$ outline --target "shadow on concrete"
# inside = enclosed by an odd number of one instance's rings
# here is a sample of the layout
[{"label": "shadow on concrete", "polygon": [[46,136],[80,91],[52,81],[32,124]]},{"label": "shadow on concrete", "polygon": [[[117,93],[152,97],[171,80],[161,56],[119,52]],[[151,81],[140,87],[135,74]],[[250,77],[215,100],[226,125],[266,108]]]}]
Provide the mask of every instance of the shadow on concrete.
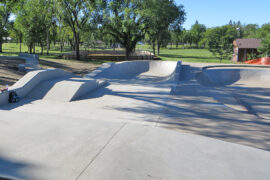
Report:
[{"label": "shadow on concrete", "polygon": [[[259,88],[232,86],[225,87],[208,87],[200,85],[195,78],[196,73],[200,72],[200,68],[189,68],[191,69],[186,71],[186,77],[181,80],[175,89],[171,89],[170,97],[167,93],[145,92],[136,92],[112,91],[108,88],[99,94],[96,98],[107,94],[120,97],[129,98],[145,102],[146,106],[131,108],[127,107],[123,108],[115,108],[115,110],[141,114],[145,114],[144,121],[156,123],[161,127],[183,131],[231,142],[245,145],[270,151],[270,120],[260,117],[260,112],[254,106],[264,105],[266,108],[263,112],[270,117],[270,100],[269,102],[270,93],[268,88]],[[226,98],[228,95],[229,99],[234,97],[235,95],[251,105],[259,115],[257,116],[247,111],[240,111],[231,107],[235,106],[235,102],[226,101],[226,104],[216,100],[216,97]],[[238,106],[242,106],[240,103]]]},{"label": "shadow on concrete", "polygon": [[[136,87],[133,91],[125,90],[110,89],[110,86],[98,90],[86,96],[79,98],[82,99],[100,98],[106,95],[121,97],[143,102],[144,103],[137,103],[141,106],[125,107],[108,107],[119,112],[130,112],[144,115],[143,121],[154,123],[160,127],[192,133],[209,137],[262,149],[270,151],[270,120],[265,117],[270,117],[270,100],[269,102],[270,93],[268,88],[248,87],[240,86],[233,84],[229,86],[217,87],[202,86],[196,79],[196,74],[201,72],[201,68],[182,66],[180,77],[180,81],[172,83],[170,82],[155,82],[136,79],[110,79],[109,82],[112,85],[119,85],[143,86],[150,87],[148,91],[136,91]],[[241,107],[244,109],[247,107],[239,104],[235,96],[250,105],[256,113],[249,113],[248,109],[242,111],[233,107]],[[151,87],[162,88],[153,90]]]},{"label": "shadow on concrete", "polygon": [[7,158],[2,155],[0,155],[0,180],[3,179],[3,180],[7,179],[32,179],[30,173],[28,174],[22,172],[25,172],[26,170],[28,171],[34,168],[36,168],[37,167],[33,165],[25,162],[13,160]]}]

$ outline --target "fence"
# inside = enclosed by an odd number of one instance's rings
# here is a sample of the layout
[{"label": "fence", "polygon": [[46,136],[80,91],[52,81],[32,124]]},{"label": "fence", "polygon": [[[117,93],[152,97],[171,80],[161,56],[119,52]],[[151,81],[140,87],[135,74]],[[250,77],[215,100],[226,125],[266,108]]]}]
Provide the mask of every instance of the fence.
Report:
[{"label": "fence", "polygon": [[[121,61],[126,60],[125,51],[121,51],[119,50],[115,51],[109,50],[93,50],[91,51],[80,51],[80,58],[84,60],[104,60],[117,61]],[[131,53],[129,59],[132,60],[150,60],[154,59],[154,54],[148,51],[137,51],[133,53]],[[67,53],[63,54],[63,58],[66,59],[76,59],[76,52],[71,52],[73,53]]]}]

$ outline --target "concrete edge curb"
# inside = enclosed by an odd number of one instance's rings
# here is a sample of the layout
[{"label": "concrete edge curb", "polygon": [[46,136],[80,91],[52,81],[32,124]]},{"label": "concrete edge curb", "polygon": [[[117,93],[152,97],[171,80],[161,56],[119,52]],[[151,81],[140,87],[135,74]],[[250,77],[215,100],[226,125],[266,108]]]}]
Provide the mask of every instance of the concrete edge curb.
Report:
[{"label": "concrete edge curb", "polygon": [[18,95],[20,98],[24,97],[35,87],[40,83],[44,81],[56,78],[63,77],[67,77],[72,76],[72,74],[60,69],[49,69],[45,70],[40,70],[32,71],[28,73],[24,76],[22,78],[6,91],[1,93],[0,96],[0,105],[8,104],[9,94],[11,91],[15,91]]}]

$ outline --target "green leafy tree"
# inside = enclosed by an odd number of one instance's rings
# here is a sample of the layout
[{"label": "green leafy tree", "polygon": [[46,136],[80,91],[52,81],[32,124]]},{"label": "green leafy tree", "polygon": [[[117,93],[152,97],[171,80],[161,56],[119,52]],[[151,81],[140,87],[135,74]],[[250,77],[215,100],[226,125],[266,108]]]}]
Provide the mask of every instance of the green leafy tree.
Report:
[{"label": "green leafy tree", "polygon": [[255,38],[256,36],[257,31],[259,28],[260,27],[256,24],[248,24],[244,26],[243,29],[243,37],[248,38]]},{"label": "green leafy tree", "polygon": [[237,37],[235,38],[243,38],[244,36],[244,25],[240,22],[242,21],[236,21],[238,22],[230,20],[229,24],[227,24],[237,30]]},{"label": "green leafy tree", "polygon": [[80,61],[80,36],[84,29],[86,24],[89,23],[89,22],[94,15],[98,9],[98,6],[103,3],[101,1],[95,0],[88,1],[84,0],[58,0],[56,4],[57,6],[57,13],[59,17],[59,19],[63,20],[65,24],[69,26],[73,33],[75,52],[76,50],[76,59]]},{"label": "green leafy tree", "polygon": [[145,18],[139,14],[142,8],[142,4],[140,0],[110,0],[107,5],[106,10],[107,13],[105,17],[104,15],[103,31],[105,34],[109,34],[115,42],[119,43],[125,48],[126,54],[126,59],[129,59],[130,55],[134,50],[138,42],[143,39],[145,32],[145,22],[144,24]]},{"label": "green leafy tree", "polygon": [[182,5],[178,6],[178,13],[179,13],[177,18],[176,18],[172,24],[171,23],[169,29],[171,32],[171,37],[175,44],[176,44],[176,48],[178,48],[178,45],[181,41],[181,37],[183,30],[184,30],[182,26],[186,19],[186,13],[184,9],[184,7],[185,6]]},{"label": "green leafy tree", "polygon": [[213,29],[211,28],[209,28],[203,33],[202,38],[199,43],[199,45],[205,48],[208,48],[209,39],[211,38],[209,38],[211,34]]},{"label": "green leafy tree", "polygon": [[196,46],[197,49],[199,47],[199,43],[203,37],[203,34],[206,30],[206,26],[202,24],[199,24],[197,20],[194,25],[193,24],[190,30],[190,34],[191,34],[192,41]]},{"label": "green leafy tree", "polygon": [[237,32],[235,28],[229,25],[227,25],[225,26],[213,28],[209,33],[208,40],[208,48],[210,52],[219,57],[220,61],[220,62],[224,59],[225,59],[229,58],[232,54],[233,50],[233,41],[237,36]]},{"label": "green leafy tree", "polygon": [[23,32],[24,41],[28,47],[29,52],[31,53],[35,53],[35,44],[37,43],[41,43],[46,35],[45,33],[50,26],[52,22],[52,13],[49,8],[53,6],[52,5],[51,1],[43,0],[32,0],[30,1],[25,1],[23,5],[17,10],[15,24],[17,25],[17,29],[19,29]]},{"label": "green leafy tree", "polygon": [[270,54],[270,34],[267,34],[266,37],[265,36],[262,40],[261,48],[260,46],[258,50],[262,56],[269,56]]},{"label": "green leafy tree", "polygon": [[144,2],[145,9],[141,15],[147,18],[146,24],[147,26],[147,33],[152,45],[154,53],[155,53],[155,43],[157,43],[157,48],[158,56],[160,53],[160,49],[162,42],[162,37],[167,37],[165,36],[161,36],[169,29],[170,25],[172,29],[176,30],[180,30],[181,26],[185,19],[185,13],[184,8],[182,5],[178,6],[171,0],[149,0]]},{"label": "green leafy tree", "polygon": [[270,23],[268,24],[266,24],[262,25],[262,27],[258,29],[256,33],[256,37],[259,38],[263,39],[265,37],[269,34],[270,34]]},{"label": "green leafy tree", "polygon": [[15,22],[11,22],[10,25],[11,26],[9,31],[9,35],[11,38],[16,40],[18,44],[19,41],[20,47],[19,53],[20,52],[21,54],[21,46],[23,37],[23,33],[22,32],[18,26]]},{"label": "green leafy tree", "polygon": [[13,0],[4,0],[0,1],[0,54],[2,51],[3,37],[7,35],[8,34],[7,31],[7,27],[9,23],[9,18],[12,12],[12,7],[15,3],[17,1]]}]

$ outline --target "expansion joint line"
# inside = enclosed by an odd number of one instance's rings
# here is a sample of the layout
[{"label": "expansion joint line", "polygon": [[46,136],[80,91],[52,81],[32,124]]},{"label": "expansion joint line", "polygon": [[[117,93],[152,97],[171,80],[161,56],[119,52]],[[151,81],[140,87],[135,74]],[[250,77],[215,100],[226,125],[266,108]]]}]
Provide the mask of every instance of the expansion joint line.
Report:
[{"label": "expansion joint line", "polygon": [[[157,118],[155,125],[155,127],[158,127],[160,123],[160,120],[162,115],[160,114]],[[166,104],[168,104],[169,98],[169,97],[173,95],[170,93],[169,93],[166,98],[165,103]],[[167,107],[163,107],[161,111],[162,112],[164,112],[165,114]]]},{"label": "expansion joint line", "polygon": [[93,158],[80,173],[75,179],[78,180],[82,174],[86,171],[97,158],[103,151],[112,140],[123,128],[126,124],[125,122],[111,137],[104,145],[99,151]]}]

